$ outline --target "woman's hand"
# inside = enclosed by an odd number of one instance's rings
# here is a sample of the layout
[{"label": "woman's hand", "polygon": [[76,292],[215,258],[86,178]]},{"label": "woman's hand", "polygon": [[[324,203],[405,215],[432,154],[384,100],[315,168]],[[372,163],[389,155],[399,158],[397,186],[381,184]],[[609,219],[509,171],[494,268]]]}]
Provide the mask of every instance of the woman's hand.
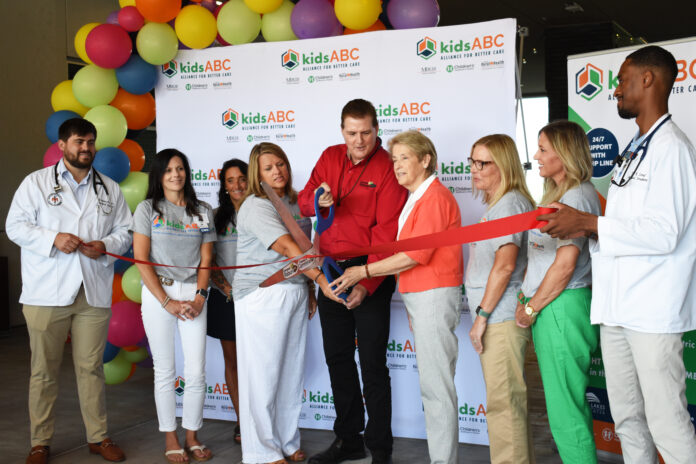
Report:
[{"label": "woman's hand", "polygon": [[478,315],[475,319],[474,323],[469,333],[470,339],[473,347],[476,352],[481,355],[483,351],[483,344],[482,339],[487,327],[487,318]]},{"label": "woman's hand", "polygon": [[173,315],[178,319],[184,321],[188,319],[193,319],[187,315],[187,308],[183,305],[187,302],[184,302],[177,300],[170,299],[164,307],[167,312]]},{"label": "woman's hand", "polygon": [[205,302],[205,298],[201,295],[196,295],[192,301],[186,301],[182,302],[182,306],[185,310],[185,316],[191,320],[199,316],[202,311]]},{"label": "woman's hand", "polygon": [[337,297],[347,289],[353,286],[358,282],[366,278],[367,278],[365,271],[365,266],[354,266],[346,269],[343,274],[334,280],[331,287],[337,286],[332,291],[335,296]]},{"label": "woman's hand", "polygon": [[317,301],[315,292],[313,287],[310,287],[309,291],[308,306],[308,312],[309,310],[308,318],[311,320],[314,316],[316,312],[318,304]]},{"label": "woman's hand", "polygon": [[517,326],[524,328],[530,327],[533,323],[532,317],[526,314],[524,306],[518,302],[516,308],[515,317]]},{"label": "woman's hand", "polygon": [[334,301],[341,304],[345,305],[345,301],[334,294],[331,288],[325,275],[322,273],[317,279],[317,283],[325,297]]}]

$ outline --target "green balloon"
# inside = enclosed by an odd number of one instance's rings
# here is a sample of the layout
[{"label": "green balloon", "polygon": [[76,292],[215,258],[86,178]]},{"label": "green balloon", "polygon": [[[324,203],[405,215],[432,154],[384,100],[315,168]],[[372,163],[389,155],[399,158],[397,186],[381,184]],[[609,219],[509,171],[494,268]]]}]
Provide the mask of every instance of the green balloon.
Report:
[{"label": "green balloon", "polygon": [[123,195],[132,213],[134,212],[138,204],[145,199],[148,187],[148,174],[143,172],[130,172],[126,178],[119,185]]},{"label": "green balloon", "polygon": [[261,23],[261,29],[264,39],[268,42],[297,40],[298,39],[293,30],[291,24],[291,15],[295,5],[289,0],[284,0],[279,8],[273,12],[264,14]]},{"label": "green balloon", "polygon": [[243,0],[228,0],[219,11],[217,19],[218,34],[227,42],[234,45],[242,44],[252,42],[259,34],[261,27],[261,16],[247,7]]},{"label": "green balloon", "polygon": [[141,275],[136,265],[131,265],[123,274],[121,283],[124,294],[129,299],[137,303],[142,303],[141,295],[142,287]]},{"label": "green balloon", "polygon": [[119,86],[114,69],[105,69],[92,64],[85,66],[76,73],[72,81],[72,87],[73,93],[78,102],[87,107],[95,107],[101,105],[106,105],[112,101],[116,95]]},{"label": "green balloon", "polygon": [[129,351],[122,349],[121,352],[126,360],[131,363],[136,363],[142,361],[148,357],[148,353],[147,349],[143,347],[139,347],[136,351]]},{"label": "green balloon", "polygon": [[151,64],[156,65],[162,65],[174,59],[178,51],[179,42],[176,33],[172,27],[165,23],[159,23],[151,22],[144,25],[138,33],[136,41],[136,46],[138,53],[142,59]]},{"label": "green balloon", "polygon": [[125,350],[121,350],[114,359],[107,363],[103,364],[105,380],[106,385],[113,385],[123,383],[130,375],[132,368],[132,363],[128,361],[123,354]]},{"label": "green balloon", "polygon": [[101,105],[90,109],[83,118],[93,123],[97,130],[97,137],[95,142],[95,146],[97,150],[107,147],[117,147],[122,143],[126,136],[128,128],[126,119],[122,112],[116,108],[109,105]]}]

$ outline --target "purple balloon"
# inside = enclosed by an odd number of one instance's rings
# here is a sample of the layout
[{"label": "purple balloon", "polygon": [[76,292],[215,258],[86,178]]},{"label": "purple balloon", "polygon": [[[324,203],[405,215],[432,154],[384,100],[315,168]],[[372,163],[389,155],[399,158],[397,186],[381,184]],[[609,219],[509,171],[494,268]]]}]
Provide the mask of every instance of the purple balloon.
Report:
[{"label": "purple balloon", "polygon": [[118,16],[119,10],[115,10],[109,14],[106,20],[106,23],[109,24],[119,25],[118,18]]},{"label": "purple balloon", "polygon": [[301,39],[328,37],[333,35],[337,28],[336,24],[340,24],[337,19],[332,4],[327,0],[300,0],[295,6],[291,15],[291,25],[294,33]]},{"label": "purple balloon", "polygon": [[333,32],[332,31],[331,36],[339,36],[343,35],[344,29],[343,25],[338,20],[336,17],[336,24],[335,24]]},{"label": "purple balloon", "polygon": [[435,27],[439,23],[440,11],[437,0],[391,0],[387,6],[387,14],[390,22],[395,29],[406,29],[426,27]]}]

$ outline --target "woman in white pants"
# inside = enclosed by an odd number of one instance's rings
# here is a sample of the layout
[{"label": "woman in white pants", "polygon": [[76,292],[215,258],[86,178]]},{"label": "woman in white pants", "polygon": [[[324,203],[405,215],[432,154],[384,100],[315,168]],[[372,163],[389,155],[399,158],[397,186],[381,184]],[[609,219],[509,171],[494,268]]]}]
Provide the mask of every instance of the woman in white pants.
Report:
[{"label": "woman in white pants", "polygon": [[[307,322],[317,309],[314,282],[318,283],[326,296],[335,300],[329,289],[327,280],[317,267],[303,273],[312,280],[300,275],[266,288],[260,288],[259,284],[287,263],[278,263],[264,266],[238,269],[234,275],[233,286],[236,309],[239,395],[243,462],[247,464],[269,463],[280,464],[306,460],[306,454],[300,448],[299,420],[303,383]],[[276,210],[261,187],[261,180],[269,184],[286,205],[308,236],[311,230],[311,220],[300,216],[296,193],[292,188],[292,175],[287,157],[280,147],[271,143],[262,143],[253,147],[249,161],[247,194],[238,212],[237,265],[268,263],[303,254],[288,232]]]},{"label": "woman in white pants", "polygon": [[[143,283],[141,312],[153,358],[155,378],[155,399],[160,431],[165,432],[165,456],[169,462],[188,462],[189,456],[196,461],[206,461],[212,457],[212,452],[197,440],[197,431],[201,428],[205,387],[206,301],[210,270],[195,267],[210,267],[213,256],[213,243],[216,239],[211,206],[198,200],[190,180],[190,168],[186,156],[177,150],[167,149],[159,152],[154,158],[151,168],[146,199],[138,205],[134,214],[133,245],[135,259],[176,266],[178,267],[155,267],[137,263]],[[181,447],[176,433],[177,425],[175,414],[176,395],[181,393],[179,389],[183,389],[183,409],[182,426],[186,430],[185,447]],[[177,327],[180,334],[184,358],[184,379],[175,379],[175,365],[174,344]]]}]

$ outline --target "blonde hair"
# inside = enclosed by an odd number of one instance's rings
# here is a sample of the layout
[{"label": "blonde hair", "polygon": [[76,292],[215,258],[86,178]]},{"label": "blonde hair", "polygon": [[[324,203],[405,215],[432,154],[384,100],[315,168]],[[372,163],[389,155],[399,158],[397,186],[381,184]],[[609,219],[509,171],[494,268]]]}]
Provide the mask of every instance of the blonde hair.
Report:
[{"label": "blonde hair", "polygon": [[426,155],[430,154],[430,161],[426,167],[426,173],[429,175],[436,171],[437,163],[437,154],[434,145],[431,140],[420,132],[415,130],[410,130],[408,131],[402,132],[391,138],[388,143],[388,149],[391,154],[394,146],[394,145],[399,144],[404,145],[410,149],[416,156],[418,161],[422,161]]},{"label": "blonde hair", "polygon": [[515,143],[512,138],[504,134],[493,134],[482,137],[473,144],[471,151],[472,157],[474,149],[478,146],[482,146],[488,149],[495,165],[499,170],[501,179],[500,184],[496,191],[490,195],[471,186],[475,196],[482,195],[484,201],[490,208],[494,205],[507,193],[514,190],[518,191],[535,207],[535,202],[530,193],[526,184],[524,172]]},{"label": "blonde hair", "polygon": [[268,154],[274,155],[282,159],[286,165],[288,170],[288,180],[283,193],[288,197],[291,204],[297,203],[297,193],[292,187],[292,170],[287,156],[280,146],[272,143],[264,142],[253,147],[249,156],[248,175],[248,186],[242,201],[252,194],[262,198],[267,198],[266,193],[261,185],[260,172],[260,164],[259,162],[261,155]]},{"label": "blonde hair", "polygon": [[550,177],[544,180],[544,191],[541,204],[549,204],[558,200],[569,190],[591,179],[593,169],[589,143],[585,132],[579,124],[570,121],[563,120],[550,123],[542,128],[539,132],[539,136],[543,133],[547,138],[551,146],[558,156],[564,168],[565,176],[559,185]]}]

